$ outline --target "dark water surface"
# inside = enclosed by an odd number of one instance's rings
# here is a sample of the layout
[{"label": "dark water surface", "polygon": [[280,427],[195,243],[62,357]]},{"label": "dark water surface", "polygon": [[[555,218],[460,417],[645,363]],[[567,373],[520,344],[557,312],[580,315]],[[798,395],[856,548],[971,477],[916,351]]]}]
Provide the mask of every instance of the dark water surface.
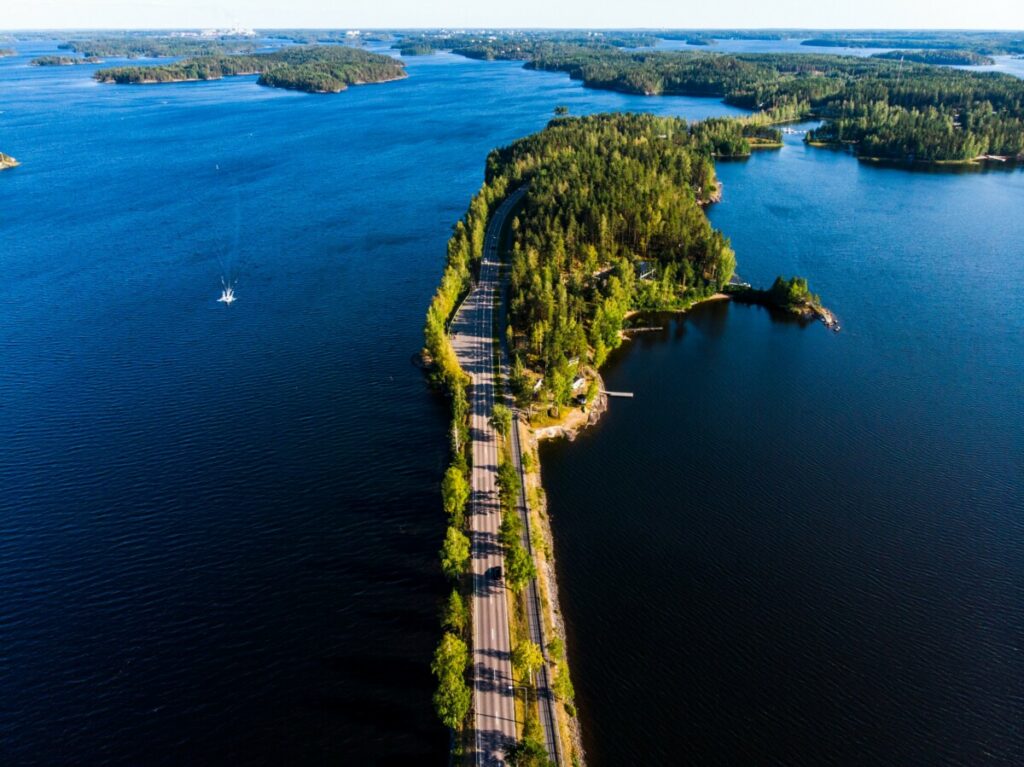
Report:
[{"label": "dark water surface", "polygon": [[616,400],[600,426],[572,444],[555,443],[542,451],[575,676],[590,764],[1020,765],[1024,759],[1024,173],[917,173],[860,164],[843,153],[810,149],[788,136],[785,149],[719,168],[726,195],[710,217],[732,239],[744,278],[766,285],[778,274],[803,274],[842,320],[841,334],[770,315],[765,309],[720,303],[701,306],[684,319],[666,319],[664,333],[640,335],[612,360],[605,375],[609,389],[635,391],[634,400]]},{"label": "dark water surface", "polygon": [[[410,60],[408,80],[323,97],[258,87],[252,78],[148,87],[99,86],[89,79],[95,67],[31,68],[30,56],[56,52],[56,43],[22,45],[20,57],[0,60],[0,148],[23,162],[0,179],[0,764],[303,764],[444,763],[448,737],[431,712],[429,658],[438,637],[437,604],[445,592],[436,557],[444,525],[436,489],[445,459],[446,403],[429,392],[409,357],[422,345],[422,318],[441,271],[448,234],[481,182],[487,151],[543,126],[557,103],[579,112],[642,108],[694,117],[738,111],[711,100],[644,98],[587,90],[560,74],[525,72],[519,64],[475,62],[447,55]],[[236,305],[217,304],[223,264],[238,281]]]}]

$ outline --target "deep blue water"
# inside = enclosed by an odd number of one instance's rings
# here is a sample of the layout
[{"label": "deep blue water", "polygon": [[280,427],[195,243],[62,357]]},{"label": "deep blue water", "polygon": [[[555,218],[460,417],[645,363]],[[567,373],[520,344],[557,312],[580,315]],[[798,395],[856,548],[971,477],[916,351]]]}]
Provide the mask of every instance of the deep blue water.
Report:
[{"label": "deep blue water", "polygon": [[[443,529],[436,488],[445,458],[446,407],[411,364],[450,230],[479,184],[488,150],[543,126],[557,103],[577,113],[638,108],[691,117],[737,112],[712,100],[634,97],[584,89],[564,76],[444,55],[409,60],[410,79],[324,97],[260,88],[252,78],[152,87],[96,86],[90,68],[32,69],[27,55],[54,52],[54,44],[32,44],[16,59],[0,59],[0,148],[25,164],[0,176],[0,463],[0,755],[4,764],[444,762],[448,739],[431,712],[429,665],[444,588],[435,557]],[[1024,582],[1022,173],[923,174],[861,165],[847,155],[790,145],[719,169],[727,195],[710,215],[733,240],[743,276],[757,283],[801,272],[843,320],[843,333],[777,320],[758,308],[709,306],[616,356],[608,384],[637,391],[587,437],[543,455],[579,701],[591,763],[832,764],[1010,764],[1022,762]],[[216,304],[223,269],[238,280],[236,305]]]},{"label": "deep blue water", "polygon": [[1024,172],[922,173],[860,164],[845,153],[811,149],[789,135],[784,150],[718,166],[726,195],[709,216],[732,239],[744,278],[766,285],[778,274],[803,274],[843,322],[840,334],[777,317],[758,307],[723,304],[701,306],[685,319],[664,318],[665,332],[638,335],[608,366],[607,388],[635,392],[634,400],[616,400],[598,427],[575,442],[550,445],[541,452],[577,689],[591,764],[1016,765],[1024,762],[1024,252]]},{"label": "deep blue water", "polygon": [[[0,603],[0,762],[52,764],[372,763],[415,758],[443,764],[448,738],[431,711],[429,660],[439,632],[436,615],[444,587],[435,556],[444,530],[437,489],[445,458],[446,403],[428,390],[409,358],[421,347],[422,318],[442,268],[447,236],[481,182],[487,151],[542,127],[558,103],[578,112],[646,108],[693,117],[737,112],[712,100],[652,99],[586,90],[559,73],[528,73],[515,63],[486,64],[446,55],[411,60],[409,79],[326,97],[262,88],[251,78],[149,87],[98,86],[90,78],[95,67],[31,68],[29,57],[56,51],[55,42],[18,45],[24,55],[0,60],[0,147],[24,164],[0,175]],[[237,280],[237,304],[218,304],[223,264]]]}]

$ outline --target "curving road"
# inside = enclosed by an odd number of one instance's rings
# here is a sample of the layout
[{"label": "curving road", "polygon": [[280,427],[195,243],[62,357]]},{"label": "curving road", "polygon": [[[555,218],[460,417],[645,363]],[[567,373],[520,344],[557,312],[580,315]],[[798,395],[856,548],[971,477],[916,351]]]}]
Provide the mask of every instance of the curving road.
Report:
[{"label": "curving road", "polygon": [[498,441],[489,421],[497,395],[494,362],[493,326],[500,282],[498,247],[500,233],[506,217],[525,192],[525,186],[510,195],[492,215],[487,230],[479,280],[460,308],[451,325],[452,342],[461,367],[471,376],[470,403],[470,433],[472,441],[472,465],[470,511],[472,554],[471,562],[473,631],[473,693],[475,765],[504,765],[504,749],[515,741],[516,729],[510,658],[510,636],[504,584],[493,577],[497,567],[504,573],[503,554],[499,540],[500,510],[497,487]]}]

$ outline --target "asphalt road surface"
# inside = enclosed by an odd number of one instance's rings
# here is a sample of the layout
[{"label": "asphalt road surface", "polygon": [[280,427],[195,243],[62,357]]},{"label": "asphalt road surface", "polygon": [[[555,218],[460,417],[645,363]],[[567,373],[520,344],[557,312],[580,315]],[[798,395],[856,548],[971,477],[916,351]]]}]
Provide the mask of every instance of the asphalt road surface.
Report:
[{"label": "asphalt road surface", "polygon": [[499,539],[500,509],[497,485],[498,439],[489,421],[497,395],[494,362],[497,349],[492,337],[496,302],[500,288],[498,247],[501,228],[508,213],[525,192],[525,187],[512,194],[492,215],[487,230],[479,281],[463,303],[451,325],[452,342],[461,367],[471,376],[470,403],[470,433],[472,441],[472,465],[470,511],[472,554],[471,565],[473,628],[473,694],[475,763],[481,765],[504,765],[504,749],[514,741],[516,733],[510,657],[510,636],[504,581],[505,564]]}]

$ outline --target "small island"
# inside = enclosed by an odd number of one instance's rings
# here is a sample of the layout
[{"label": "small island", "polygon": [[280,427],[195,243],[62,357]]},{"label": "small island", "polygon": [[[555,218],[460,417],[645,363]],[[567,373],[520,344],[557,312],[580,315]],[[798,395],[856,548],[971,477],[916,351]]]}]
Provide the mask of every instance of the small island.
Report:
[{"label": "small island", "polygon": [[50,56],[45,56],[37,57],[31,60],[30,64],[34,66],[71,66],[87,64],[94,64],[103,63],[103,60],[94,56],[81,57],[48,55]]},{"label": "small island", "polygon": [[387,82],[407,77],[404,65],[394,58],[344,46],[289,47],[281,51],[263,54],[202,56],[162,65],[117,67],[99,70],[93,75],[98,82],[124,84],[150,84],[212,80],[241,75],[260,75],[258,83],[267,86],[316,93],[337,93],[352,85]]},{"label": "small island", "polygon": [[0,48],[0,58],[6,57],[10,57],[18,55],[16,50],[8,48]]},{"label": "small island", "polygon": [[804,320],[818,319],[831,329],[838,332],[840,328],[838,321],[831,311],[823,306],[819,297],[811,292],[805,278],[795,276],[788,279],[778,276],[771,287],[766,290],[759,290],[745,284],[734,284],[725,287],[723,293],[741,303],[758,304],[790,314]]},{"label": "small island", "polygon": [[872,54],[872,58],[892,60],[903,60],[911,62],[934,65],[953,66],[966,66],[991,65],[996,62],[992,57],[970,50],[940,49],[928,49],[926,50],[895,50]]},{"label": "small island", "polygon": [[12,168],[18,166],[20,163],[12,157],[4,153],[0,152],[0,170]]}]

